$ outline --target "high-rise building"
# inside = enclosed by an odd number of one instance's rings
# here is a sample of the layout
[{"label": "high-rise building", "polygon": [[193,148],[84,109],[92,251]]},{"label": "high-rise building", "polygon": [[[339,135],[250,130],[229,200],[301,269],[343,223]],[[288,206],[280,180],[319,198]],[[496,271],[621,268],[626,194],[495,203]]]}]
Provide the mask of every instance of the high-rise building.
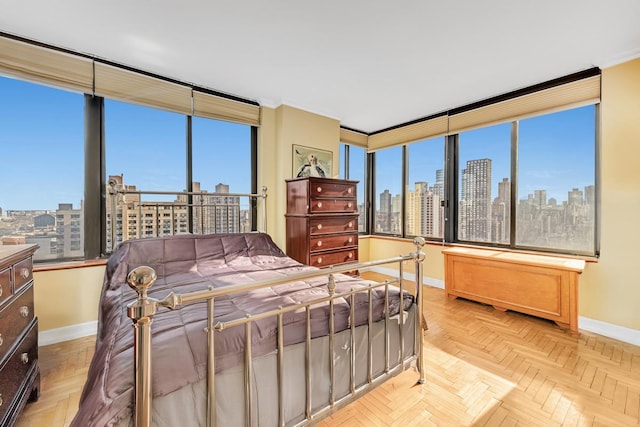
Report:
[{"label": "high-rise building", "polygon": [[391,232],[392,199],[392,195],[388,189],[385,189],[379,196],[379,206],[377,211],[378,213],[376,219],[376,231],[381,232]]},{"label": "high-rise building", "polygon": [[73,205],[69,203],[59,203],[55,216],[56,229],[55,250],[57,254],[57,258],[67,258],[82,257],[84,254],[84,233],[83,204],[82,201],[79,209],[73,209]]},{"label": "high-rise building", "polygon": [[403,222],[402,213],[402,194],[396,194],[392,196],[391,201],[390,229],[389,232],[396,235],[400,235],[402,232],[402,226]]},{"label": "high-rise building", "polygon": [[234,233],[241,231],[250,231],[251,225],[247,211],[242,211],[240,207],[240,197],[227,195],[229,191],[229,185],[221,183],[216,186],[216,192],[212,193],[202,190],[199,182],[193,183],[193,195],[179,194],[173,201],[153,201],[143,200],[143,196],[137,192],[136,185],[124,185],[122,174],[108,177],[116,191],[126,190],[133,193],[118,194],[114,206],[114,197],[110,196],[107,201],[107,249],[112,251],[112,239],[117,244],[128,239],[158,236],[166,236],[190,232],[189,211],[192,216],[192,232],[197,234]]},{"label": "high-rise building", "polygon": [[541,210],[542,209],[546,206],[547,206],[547,199],[546,190],[534,190],[533,201],[536,208]]},{"label": "high-rise building", "polygon": [[459,238],[462,240],[485,241],[490,241],[491,235],[491,183],[492,163],[491,159],[484,159],[467,160],[466,167],[462,172],[462,187],[459,214]]},{"label": "high-rise building", "polygon": [[408,235],[419,236],[438,237],[442,237],[442,227],[443,223],[442,218],[441,198],[437,191],[437,184],[433,187],[429,187],[427,182],[414,182],[414,191],[409,191],[407,195],[406,226],[406,231]]},{"label": "high-rise building", "polygon": [[407,193],[406,222],[405,227],[407,235],[423,235],[424,211],[424,202],[425,194],[428,189],[428,182],[414,182],[414,190]]},{"label": "high-rise building", "polygon": [[[109,251],[123,241],[134,238],[174,235],[188,232],[188,212],[186,196],[179,196],[176,200],[167,202],[159,201],[143,201],[140,194],[132,193],[120,194],[115,198],[110,195],[107,199],[107,222],[106,226],[107,232],[107,247]],[[136,185],[124,185],[122,175],[109,176],[109,182],[114,184],[115,190],[137,191]],[[115,230],[113,222],[115,217]],[[116,245],[112,244],[114,238]]]},{"label": "high-rise building", "polygon": [[[503,178],[502,182],[498,182],[498,197],[492,201],[491,213],[492,217],[491,236],[491,241],[493,242],[509,244],[510,240],[510,226],[511,204],[510,199],[511,189],[511,185],[508,178]],[[546,200],[546,195],[544,197]]]},{"label": "high-rise building", "polygon": [[235,233],[240,231],[240,198],[237,196],[227,196],[223,194],[229,194],[229,185],[220,183],[215,186],[215,194],[211,200],[214,206],[215,212],[214,216],[215,220],[214,229],[216,233]]}]

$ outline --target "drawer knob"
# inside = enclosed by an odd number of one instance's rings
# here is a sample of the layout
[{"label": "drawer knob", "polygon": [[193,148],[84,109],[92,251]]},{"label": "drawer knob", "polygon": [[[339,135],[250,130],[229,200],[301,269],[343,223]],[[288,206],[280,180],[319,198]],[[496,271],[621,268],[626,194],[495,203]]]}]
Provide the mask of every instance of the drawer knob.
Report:
[{"label": "drawer knob", "polygon": [[317,264],[321,264],[322,262],[322,257],[318,257],[316,262]]},{"label": "drawer knob", "polygon": [[318,230],[322,229],[322,224],[318,224],[317,227]]},{"label": "drawer knob", "polygon": [[321,247],[322,245],[322,241],[318,241],[317,244],[318,247]]},{"label": "drawer knob", "polygon": [[25,318],[29,316],[29,307],[25,306],[21,306],[19,310],[20,315]]},{"label": "drawer knob", "polygon": [[2,346],[3,342],[2,334],[0,334],[0,346]]},{"label": "drawer knob", "polygon": [[4,405],[3,404],[2,394],[0,394],[0,406]]},{"label": "drawer knob", "polygon": [[22,353],[21,355],[21,359],[22,363],[26,365],[27,364],[29,363],[29,358],[28,353]]},{"label": "drawer knob", "polygon": [[351,194],[352,193],[352,189],[350,186],[347,191],[348,194]]},{"label": "drawer knob", "polygon": [[27,268],[22,268],[20,274],[23,279],[27,279],[29,276],[29,269]]},{"label": "drawer knob", "polygon": [[317,205],[318,208],[322,208],[322,202],[318,202]]},{"label": "drawer knob", "polygon": [[0,284],[0,296],[2,296],[3,291],[2,284]]},{"label": "drawer knob", "polygon": [[347,206],[348,208],[352,208],[352,204],[350,201]]},{"label": "drawer knob", "polygon": [[353,258],[353,253],[349,253],[348,256],[349,259]]},{"label": "drawer knob", "polygon": [[347,243],[351,243],[353,242],[353,238],[351,237],[350,236],[347,240]]},{"label": "drawer knob", "polygon": [[351,222],[348,223],[348,228],[352,228],[353,227],[353,223]]},{"label": "drawer knob", "polygon": [[320,193],[322,192],[322,187],[320,186],[317,187],[317,192]]}]

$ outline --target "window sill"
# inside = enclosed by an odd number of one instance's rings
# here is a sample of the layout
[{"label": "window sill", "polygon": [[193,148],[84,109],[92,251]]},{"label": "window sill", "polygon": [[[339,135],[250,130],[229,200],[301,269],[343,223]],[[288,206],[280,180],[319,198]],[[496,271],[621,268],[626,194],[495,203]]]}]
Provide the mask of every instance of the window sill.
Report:
[{"label": "window sill", "polygon": [[[589,263],[598,263],[598,256],[576,255],[555,252],[536,251],[520,249],[513,249],[504,247],[483,245],[475,245],[467,243],[447,243],[435,240],[426,240],[426,245],[434,246],[438,246],[446,248],[453,248],[458,247],[462,248],[481,249],[490,250],[507,253],[534,255],[571,259],[583,260]],[[412,242],[414,238],[404,238],[396,236],[379,235],[375,234],[367,237],[384,240]]]},{"label": "window sill", "polygon": [[35,263],[33,268],[34,272],[56,271],[60,270],[64,270],[89,267],[100,266],[106,265],[108,259],[98,259],[94,260],[90,260],[72,261],[60,262],[40,263],[42,264]]}]

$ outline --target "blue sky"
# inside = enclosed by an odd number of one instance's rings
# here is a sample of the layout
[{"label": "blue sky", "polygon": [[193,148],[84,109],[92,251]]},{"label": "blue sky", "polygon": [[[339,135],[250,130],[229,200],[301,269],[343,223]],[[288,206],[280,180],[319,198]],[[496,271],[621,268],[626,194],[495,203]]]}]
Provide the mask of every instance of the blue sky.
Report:
[{"label": "blue sky", "polygon": [[[594,160],[595,138],[595,106],[587,106],[557,113],[521,120],[519,126],[519,170],[518,199],[524,199],[535,190],[546,189],[548,198],[554,197],[559,202],[566,200],[568,192],[574,188],[584,190],[585,186],[594,184],[595,169]],[[461,133],[459,166],[462,171],[468,160],[488,158],[492,160],[492,195],[496,198],[498,188],[497,183],[504,178],[510,178],[510,153],[511,123],[506,123]],[[435,182],[435,171],[444,167],[444,137],[409,145],[409,183],[412,190],[415,181],[427,181],[431,187]],[[400,167],[401,155],[400,146],[379,152],[377,193],[387,189],[393,194],[400,193],[401,179]]]},{"label": "blue sky", "polygon": [[[77,208],[83,198],[84,163],[84,100],[82,95],[0,77],[0,145],[4,154],[0,174],[0,207],[4,209],[56,209],[59,203],[71,203]],[[186,149],[185,145],[186,119],[184,115],[108,100],[105,104],[107,175],[123,173],[125,182],[144,190],[183,190],[186,184]],[[571,189],[594,184],[594,106],[590,106],[520,121],[519,172],[519,199],[538,189],[546,189],[548,196],[563,202]],[[231,192],[249,192],[250,127],[200,118],[193,118],[193,179],[201,182],[203,190],[212,191],[219,182],[229,184]],[[467,159],[492,158],[492,188],[495,198],[498,180],[509,176],[510,123],[461,133],[460,167],[464,169]],[[411,144],[410,149],[410,186],[416,180],[426,180],[431,186],[435,181],[435,170],[442,168],[444,152],[443,137],[426,144]],[[377,193],[387,188],[394,194],[400,193],[400,147],[378,152]]]},{"label": "blue sky", "polygon": [[[0,146],[5,154],[0,171],[0,207],[4,209],[56,209],[59,203],[71,203],[78,209],[83,198],[84,162],[84,95],[0,77]],[[106,175],[124,174],[125,183],[135,185],[141,190],[182,190],[186,188],[186,119],[184,115],[109,100],[105,101]],[[213,192],[217,183],[230,184],[230,192],[249,192],[250,127],[202,118],[193,118],[193,179],[201,182],[203,189]]]}]

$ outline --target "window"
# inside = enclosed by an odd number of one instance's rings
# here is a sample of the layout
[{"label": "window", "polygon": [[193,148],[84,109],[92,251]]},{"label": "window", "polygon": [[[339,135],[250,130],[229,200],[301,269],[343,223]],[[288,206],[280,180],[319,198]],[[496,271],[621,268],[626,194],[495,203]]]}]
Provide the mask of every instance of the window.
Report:
[{"label": "window", "polygon": [[72,233],[71,227],[82,229],[83,219],[84,170],[83,161],[84,133],[84,99],[82,95],[0,76],[0,144],[6,157],[0,170],[0,244],[36,243],[40,245],[34,256],[37,261],[78,258],[84,255],[82,244],[76,244],[84,239],[83,234]]},{"label": "window", "polygon": [[[128,239],[154,235],[172,235],[185,232],[204,233],[250,231],[253,225],[248,199],[235,196],[220,196],[220,194],[236,193],[249,194],[252,187],[252,147],[254,143],[250,126],[197,117],[189,119],[185,115],[105,99],[105,136],[107,176],[118,188],[137,191],[180,192],[188,191],[212,193],[210,195],[197,195],[129,194],[115,206],[118,217],[125,217],[126,223],[111,229],[112,198],[107,202],[106,251],[110,252],[112,238],[117,243]],[[187,176],[193,177],[189,188]],[[186,134],[192,134],[191,141],[187,139]],[[186,156],[191,151],[191,160]]]},{"label": "window", "polygon": [[186,179],[185,116],[179,114],[112,100],[105,100],[105,138],[106,170],[107,176],[122,176],[124,185],[133,185],[139,190],[150,190],[185,189]]},{"label": "window", "polygon": [[374,223],[376,233],[380,233],[398,235],[402,235],[402,174],[403,168],[402,149],[401,145],[384,149],[375,152],[374,188],[374,192],[377,196]]},{"label": "window", "polygon": [[458,181],[459,185],[458,206],[458,240],[465,241],[509,244],[510,177],[511,151],[511,123],[505,123],[499,125],[477,129],[459,134],[459,166]]},{"label": "window", "polygon": [[366,174],[365,176],[367,156],[366,149],[355,145],[341,144],[340,151],[343,162],[340,172],[340,178],[354,180],[358,181],[357,188],[357,202],[359,215],[358,220],[358,231],[362,233],[366,232],[366,181]]},{"label": "window", "polygon": [[[375,153],[375,185],[377,196],[375,233],[400,235],[399,200],[405,199],[403,237],[420,236],[454,242],[467,242],[505,247],[587,255],[596,255],[596,126],[598,105],[576,108],[462,132],[443,138],[433,138],[405,145],[406,163],[402,162],[402,146],[382,149]],[[403,193],[396,189],[405,174],[407,179]],[[445,220],[445,216],[456,219],[453,228]],[[445,148],[449,151],[445,168]],[[458,202],[446,204],[447,198]]]},{"label": "window", "polygon": [[248,198],[235,196],[219,196],[226,193],[251,193],[251,126],[203,118],[194,117],[192,121],[193,191],[205,191],[218,194],[216,196],[194,197],[193,230],[197,233],[213,233],[247,231],[251,231],[251,211]]},{"label": "window", "polygon": [[520,121],[518,136],[518,203],[516,209],[516,246],[560,250],[581,253],[593,253],[595,246],[595,153],[596,106],[589,106],[558,112]]},{"label": "window", "polygon": [[[186,165],[185,116],[179,114],[112,100],[105,100],[105,142],[106,174],[109,179],[115,180],[120,187],[140,191],[184,191],[186,187]],[[148,229],[157,217],[160,203],[171,203],[176,201],[176,196],[154,195],[132,195],[125,195],[125,204],[122,199],[115,207],[116,213],[133,210],[133,214],[129,213],[123,216],[128,219],[136,216],[153,219],[145,222],[145,231],[126,223],[119,233],[115,233],[116,243],[133,238],[138,238],[150,233]],[[107,251],[111,250],[111,223],[107,221]],[[112,198],[107,201],[107,212],[112,212]],[[182,205],[179,209],[187,209]]]},{"label": "window", "polygon": [[407,146],[408,156],[408,178],[406,192],[405,236],[422,236],[428,238],[442,239],[444,230],[444,193],[445,189],[444,174],[444,138],[436,138],[410,144]]}]

